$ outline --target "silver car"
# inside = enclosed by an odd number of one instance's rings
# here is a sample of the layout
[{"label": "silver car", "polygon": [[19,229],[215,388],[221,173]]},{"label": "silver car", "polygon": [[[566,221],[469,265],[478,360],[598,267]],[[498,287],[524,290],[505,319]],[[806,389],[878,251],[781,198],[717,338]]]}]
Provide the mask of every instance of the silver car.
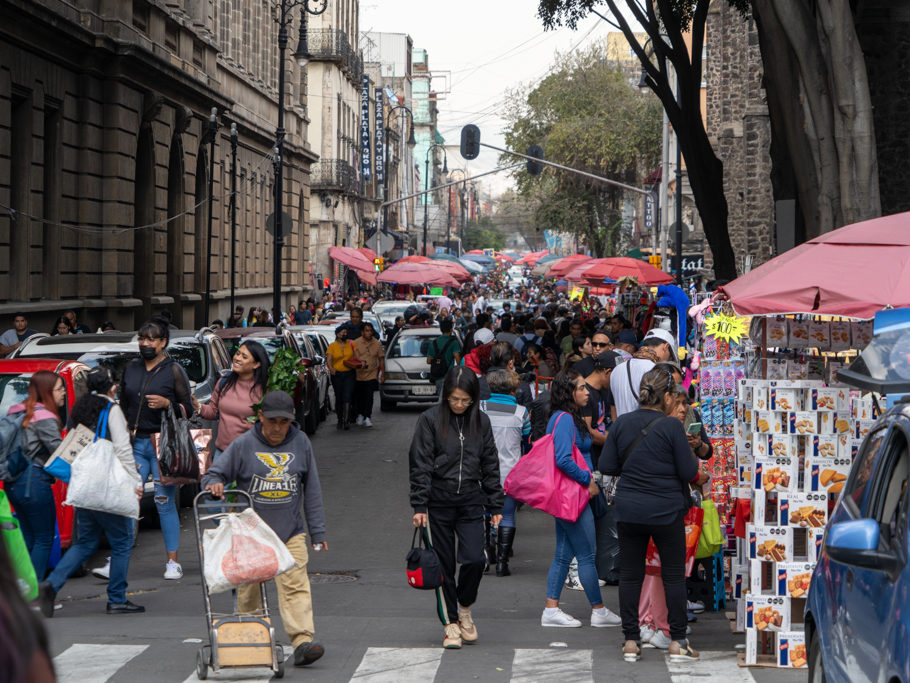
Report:
[{"label": "silver car", "polygon": [[430,366],[427,362],[429,345],[442,333],[437,325],[429,327],[406,327],[399,332],[386,350],[385,361],[385,380],[380,386],[380,406],[383,411],[393,410],[399,402],[411,402],[434,403],[438,400],[436,386],[430,375]]}]

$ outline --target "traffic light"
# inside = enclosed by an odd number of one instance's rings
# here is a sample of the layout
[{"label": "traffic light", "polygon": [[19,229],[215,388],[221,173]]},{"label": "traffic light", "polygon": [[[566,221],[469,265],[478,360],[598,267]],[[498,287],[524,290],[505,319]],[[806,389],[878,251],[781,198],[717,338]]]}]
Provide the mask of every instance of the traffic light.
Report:
[{"label": "traffic light", "polygon": [[[538,176],[542,171],[543,165],[536,161],[528,160],[526,165],[527,173],[532,176]],[[537,159],[543,159],[544,154],[542,148],[538,145],[532,145],[527,149],[526,154]]]},{"label": "traffic light", "polygon": [[374,270],[377,272],[382,272],[384,269],[384,257],[378,257],[374,259]]},{"label": "traffic light", "polygon": [[660,254],[656,254],[654,255],[650,255],[648,260],[651,265],[657,267],[655,268],[662,269],[662,258]]},{"label": "traffic light", "polygon": [[473,124],[468,124],[463,127],[461,132],[460,151],[463,158],[467,160],[473,160],[479,155],[480,139],[481,137],[479,128]]}]

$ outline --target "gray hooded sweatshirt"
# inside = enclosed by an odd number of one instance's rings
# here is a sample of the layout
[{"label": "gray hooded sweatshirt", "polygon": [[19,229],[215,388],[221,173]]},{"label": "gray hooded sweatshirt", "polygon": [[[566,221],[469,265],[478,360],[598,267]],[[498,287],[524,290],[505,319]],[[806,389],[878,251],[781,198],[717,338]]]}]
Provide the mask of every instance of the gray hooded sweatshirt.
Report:
[{"label": "gray hooded sweatshirt", "polygon": [[[256,423],[254,427],[238,438],[222,453],[203,477],[201,483],[203,489],[210,484],[221,482],[225,484],[236,481],[239,488],[251,494],[254,510],[285,543],[293,536],[306,532],[308,526],[311,542],[316,543],[325,541],[325,521],[320,483],[310,440],[296,425],[291,425],[285,440],[277,446],[270,445],[262,434],[260,423]],[[306,512],[306,527],[300,511]]]}]

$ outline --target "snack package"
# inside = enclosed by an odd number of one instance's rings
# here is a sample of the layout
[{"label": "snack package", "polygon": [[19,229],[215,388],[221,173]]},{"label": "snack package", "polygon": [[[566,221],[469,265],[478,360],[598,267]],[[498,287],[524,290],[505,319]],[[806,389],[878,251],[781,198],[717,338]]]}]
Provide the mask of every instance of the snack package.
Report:
[{"label": "snack package", "polygon": [[754,461],[753,474],[754,478],[753,485],[754,490],[762,490],[766,492],[778,491],[798,491],[798,481],[799,461],[797,457],[781,457],[761,458],[756,456]]},{"label": "snack package", "polygon": [[769,595],[777,595],[774,591],[774,564],[760,561],[761,560],[750,560],[749,567],[749,575],[747,581],[747,594],[752,596]]},{"label": "snack package", "polygon": [[838,457],[838,446],[839,436],[831,434],[825,434],[811,437],[810,446],[807,452],[810,457]]},{"label": "snack package", "polygon": [[731,571],[731,593],[734,600],[739,600],[745,596],[749,591],[750,569],[749,565],[739,565],[733,564]]},{"label": "snack package", "polygon": [[765,527],[752,524],[747,526],[747,536],[749,544],[750,559],[756,559],[766,562],[784,562],[791,561],[793,557],[793,527]]},{"label": "snack package", "polygon": [[804,361],[791,360],[787,362],[787,378],[794,381],[805,380],[809,379],[810,370],[809,363]]},{"label": "snack package", "polygon": [[753,628],[760,632],[766,630],[774,632],[789,631],[791,626],[790,599],[776,596],[753,595],[749,594],[745,597],[746,605],[746,629]]},{"label": "snack package", "polygon": [[844,367],[845,363],[842,361],[829,358],[826,363],[825,375],[824,377],[826,384],[832,387],[846,387],[837,379],[837,372]]},{"label": "snack package", "polygon": [[767,364],[767,379],[772,380],[784,380],[788,379],[787,366],[788,361],[784,360],[769,360]]},{"label": "snack package", "polygon": [[774,501],[768,501],[768,493],[761,489],[753,491],[751,510],[751,523],[757,526],[775,526],[777,521],[776,514],[772,514],[774,510]]},{"label": "snack package", "polygon": [[769,393],[769,409],[773,411],[784,411],[788,412],[802,410],[802,390],[795,388],[772,387]]},{"label": "snack package", "polygon": [[855,429],[854,419],[850,411],[836,411],[834,417],[834,433],[839,435],[844,434],[850,434],[854,433]]},{"label": "snack package", "polygon": [[830,350],[835,352],[849,350],[851,347],[850,323],[845,321],[830,322]]},{"label": "snack package", "polygon": [[806,597],[811,581],[812,574],[815,564],[806,562],[790,562],[788,563],[777,563],[774,568],[774,594],[784,597],[797,598]]},{"label": "snack package", "polygon": [[778,458],[783,457],[795,457],[798,455],[797,440],[797,436],[789,435],[773,434],[770,438],[770,457]]},{"label": "snack package", "polygon": [[836,434],[836,412],[832,411],[825,410],[817,412],[819,434],[832,435]]},{"label": "snack package", "polygon": [[817,411],[833,411],[837,410],[838,398],[838,394],[839,390],[835,388],[814,388],[810,390],[810,405],[806,408]]},{"label": "snack package", "polygon": [[836,412],[849,411],[850,409],[850,390],[846,387],[832,387],[836,392],[835,398]]},{"label": "snack package", "polygon": [[776,638],[776,643],[777,663],[780,668],[806,668],[808,659],[807,655],[806,636],[805,631],[786,631],[777,633]]},{"label": "snack package", "polygon": [[809,328],[809,323],[807,322],[788,319],[789,347],[795,349],[810,347]]},{"label": "snack package", "polygon": [[871,396],[867,395],[865,396],[855,396],[851,397],[851,409],[852,417],[857,420],[867,420],[874,419],[873,408],[874,404]]},{"label": "snack package", "polygon": [[778,526],[788,526],[806,528],[824,528],[828,518],[828,501],[826,493],[822,492],[811,493],[790,491],[778,493],[777,522]]},{"label": "snack package", "polygon": [[852,348],[861,351],[871,342],[873,334],[873,322],[870,320],[852,321],[851,326],[851,336]]},{"label": "snack package", "polygon": [[783,434],[788,428],[784,420],[785,414],[766,411],[756,411],[754,414],[753,431],[757,433],[772,434]]},{"label": "snack package", "polygon": [[821,492],[837,494],[841,492],[848,477],[852,460],[843,458],[809,458],[805,462],[804,492]]},{"label": "snack package", "polygon": [[818,413],[811,411],[799,411],[789,413],[789,434],[811,435],[818,433]]},{"label": "snack package", "polygon": [[837,447],[835,455],[836,458],[845,459],[853,459],[853,438],[851,433],[844,433],[836,435],[837,441]]},{"label": "snack package", "polygon": [[769,347],[784,347],[791,346],[788,337],[788,329],[787,320],[783,318],[768,318],[765,323],[767,327],[767,342]]},{"label": "snack package", "polygon": [[769,391],[767,387],[752,387],[752,400],[751,404],[754,411],[763,411],[770,410]]},{"label": "snack package", "polygon": [[806,560],[810,563],[815,564],[820,560],[820,556],[825,530],[824,528],[813,529],[815,528],[806,531]]},{"label": "snack package", "polygon": [[873,419],[857,419],[855,425],[855,438],[860,440],[864,439],[867,434],[873,428],[877,421]]},{"label": "snack package", "polygon": [[831,346],[831,338],[830,323],[827,321],[814,321],[809,323],[808,327],[809,345],[824,351],[830,350]]}]

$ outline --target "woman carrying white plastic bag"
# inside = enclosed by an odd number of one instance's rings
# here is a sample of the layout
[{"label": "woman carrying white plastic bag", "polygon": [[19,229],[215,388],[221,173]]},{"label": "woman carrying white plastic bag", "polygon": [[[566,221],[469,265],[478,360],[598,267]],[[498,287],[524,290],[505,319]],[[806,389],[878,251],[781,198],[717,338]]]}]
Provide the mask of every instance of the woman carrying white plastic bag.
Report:
[{"label": "woman carrying white plastic bag", "polygon": [[120,408],[112,398],[116,391],[110,371],[103,367],[96,367],[87,373],[86,386],[91,393],[80,398],[73,408],[71,419],[74,425],[81,424],[96,430],[96,441],[80,453],[73,462],[66,504],[77,507],[78,539],[47,579],[39,585],[39,600],[42,613],[47,617],[53,617],[54,598],[67,579],[97,548],[101,532],[105,533],[111,548],[107,611],[110,615],[143,612],[145,608],[126,600],[127,575],[133,540],[134,520],[138,518],[139,501],[142,493],[141,481],[136,469],[125,418]]}]

